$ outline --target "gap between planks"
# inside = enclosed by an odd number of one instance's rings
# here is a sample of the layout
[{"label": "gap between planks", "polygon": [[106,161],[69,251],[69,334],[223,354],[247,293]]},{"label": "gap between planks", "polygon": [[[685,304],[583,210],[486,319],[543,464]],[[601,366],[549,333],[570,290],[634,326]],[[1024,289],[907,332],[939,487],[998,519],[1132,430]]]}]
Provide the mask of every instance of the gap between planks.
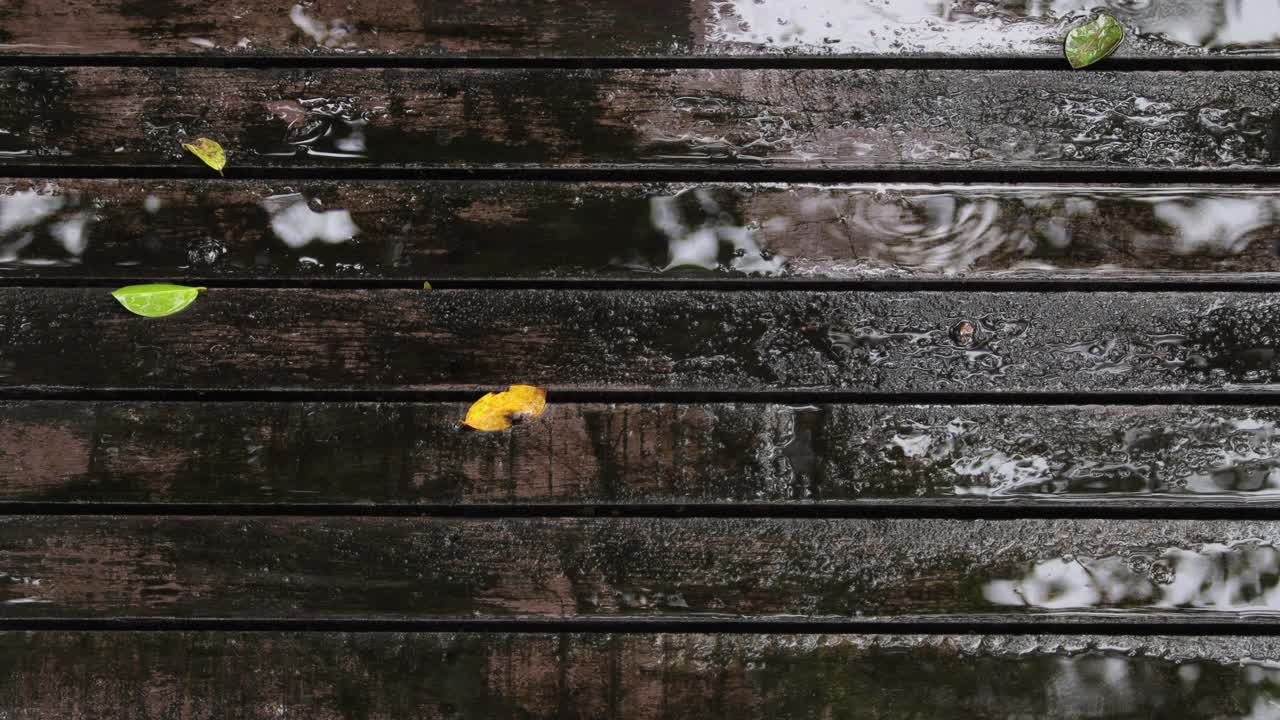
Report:
[{"label": "gap between planks", "polygon": [[[886,279],[872,282],[865,279],[755,278],[637,278],[618,277],[578,278],[427,278],[433,290],[573,290],[611,292],[707,291],[728,292],[780,291],[831,292],[1035,292],[1042,296],[1062,292],[1126,293],[1131,292],[1167,293],[1190,292],[1273,292],[1280,289],[1280,273],[1252,279],[1230,279],[1230,273],[1186,273],[1176,278],[1143,278],[1109,279],[1084,277],[1087,273],[1065,273],[1065,279],[1038,277],[1002,279]],[[0,287],[37,290],[41,288],[103,288],[109,290],[137,282],[197,283],[209,288],[242,288],[246,290],[422,290],[422,279],[380,278],[232,278],[198,274],[141,273],[109,278],[7,277],[0,273]]]},{"label": "gap between planks", "polygon": [[91,516],[114,515],[184,517],[287,517],[450,518],[492,520],[525,518],[746,519],[802,519],[1029,520],[1275,520],[1277,507],[1259,502],[1190,499],[1168,500],[1134,498],[1122,506],[1116,501],[1092,505],[1078,499],[1058,505],[1011,501],[972,501],[961,506],[947,499],[922,502],[859,502],[797,501],[793,503],[479,503],[475,504],[263,503],[194,503],[0,502],[0,517],[32,515],[63,516]]},{"label": "gap between planks", "polygon": [[[859,70],[863,69],[934,70],[1060,71],[1066,73],[1076,72],[1060,57],[925,56],[897,57],[862,55],[816,56],[767,55],[763,56],[614,56],[576,57],[572,56],[516,57],[491,56],[443,57],[392,55],[331,56],[307,55],[85,55],[0,55],[0,67],[154,67],[240,69],[298,69],[315,68],[356,69],[790,69]],[[1111,57],[1091,67],[1093,71],[1129,72],[1150,71],[1271,71],[1280,69],[1280,56],[1228,56],[1220,55],[1196,57]]]},{"label": "gap between planks", "polygon": [[[850,292],[999,292],[1048,294],[1078,292],[1105,293],[1261,292],[1280,290],[1280,273],[1272,277],[1230,280],[1227,273],[1207,274],[1196,280],[1192,274],[1180,279],[1089,279],[1066,272],[1068,279],[1059,280],[1043,277],[998,280],[986,279],[909,279],[886,280],[782,278],[659,279],[616,277],[543,279],[535,278],[427,278],[433,290],[525,290],[644,291],[695,291],[742,292],[765,291]],[[105,278],[6,277],[0,274],[0,288],[91,288],[114,289],[136,281],[194,283],[210,288],[246,289],[355,290],[422,290],[422,279],[370,278],[233,278],[192,274],[140,273],[136,275]]]},{"label": "gap between planks", "polygon": [[[1268,391],[1235,390],[1192,392],[1168,391],[1136,392],[1089,392],[893,393],[842,391],[582,390],[548,387],[548,404],[592,403],[684,403],[910,405],[1044,405],[1048,406],[1177,405],[1272,406],[1280,404],[1280,394]],[[176,388],[93,388],[41,386],[0,387],[0,401],[36,400],[74,402],[94,401],[205,402],[377,402],[382,403],[471,402],[484,393],[505,390],[506,386],[492,385],[472,389],[408,390],[255,390]]]},{"label": "gap between planks", "polygon": [[[350,167],[332,166],[291,167],[236,164],[223,168],[226,180],[300,181],[305,180],[401,180],[475,182],[509,181],[563,183],[628,183],[651,182],[694,183],[782,183],[979,184],[1020,185],[1030,184],[1187,185],[1280,185],[1280,168],[1269,167],[1220,169],[1075,169],[1067,167],[1055,169],[1012,167],[1001,169],[963,168],[940,166],[821,167],[800,169],[772,165],[717,167],[709,160],[706,167],[622,167],[618,166],[568,167],[530,165],[514,167],[405,167],[383,166]],[[208,168],[192,164],[143,164],[121,165],[84,164],[50,165],[34,163],[5,165],[3,173],[6,180],[32,179],[217,180]]]},{"label": "gap between planks", "polygon": [[875,635],[1045,635],[1082,635],[1163,637],[1184,636],[1248,637],[1280,637],[1280,624],[1148,618],[1124,622],[1099,620],[1063,622],[1032,620],[975,621],[968,619],[945,621],[866,622],[837,620],[661,619],[609,619],[569,620],[505,619],[407,620],[367,619],[318,620],[148,617],[144,618],[0,618],[0,632],[248,632],[252,633],[299,632],[420,633],[451,632],[531,634],[541,633],[611,634],[710,633],[725,635],[776,634]]}]

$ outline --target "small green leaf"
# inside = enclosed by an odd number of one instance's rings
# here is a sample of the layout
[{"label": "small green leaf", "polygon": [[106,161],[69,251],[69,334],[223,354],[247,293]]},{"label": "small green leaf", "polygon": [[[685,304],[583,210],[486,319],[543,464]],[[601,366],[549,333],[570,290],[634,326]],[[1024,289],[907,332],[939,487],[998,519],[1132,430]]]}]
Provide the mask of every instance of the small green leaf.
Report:
[{"label": "small green leaf", "polygon": [[1094,64],[1114,52],[1124,39],[1124,33],[1121,24],[1111,15],[1103,13],[1088,22],[1074,28],[1067,35],[1064,46],[1065,55],[1073,69],[1078,69]]},{"label": "small green leaf", "polygon": [[432,290],[432,285],[428,281],[423,283],[423,289],[428,291]]},{"label": "small green leaf", "polygon": [[196,299],[200,291],[208,289],[203,287],[191,287],[169,284],[145,284],[124,287],[113,291],[112,295],[128,310],[138,315],[146,317],[162,317],[176,313],[184,309]]}]

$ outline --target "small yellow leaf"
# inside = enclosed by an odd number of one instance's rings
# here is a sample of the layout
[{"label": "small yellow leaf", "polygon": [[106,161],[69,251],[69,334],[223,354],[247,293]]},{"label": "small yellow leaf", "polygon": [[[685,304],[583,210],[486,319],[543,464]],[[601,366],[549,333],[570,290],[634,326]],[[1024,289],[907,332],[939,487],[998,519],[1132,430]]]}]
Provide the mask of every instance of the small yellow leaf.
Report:
[{"label": "small yellow leaf", "polygon": [[510,428],[512,424],[512,418],[516,416],[538,416],[543,412],[546,402],[546,390],[537,387],[525,385],[512,385],[508,391],[497,393],[488,393],[473,404],[468,411],[463,424],[474,429],[484,431],[498,431]]},{"label": "small yellow leaf", "polygon": [[432,290],[432,285],[427,281],[423,283],[423,289],[428,291]]},{"label": "small yellow leaf", "polygon": [[182,147],[196,156],[212,168],[222,174],[225,166],[225,154],[221,145],[212,139],[202,137],[189,144],[183,142]]}]

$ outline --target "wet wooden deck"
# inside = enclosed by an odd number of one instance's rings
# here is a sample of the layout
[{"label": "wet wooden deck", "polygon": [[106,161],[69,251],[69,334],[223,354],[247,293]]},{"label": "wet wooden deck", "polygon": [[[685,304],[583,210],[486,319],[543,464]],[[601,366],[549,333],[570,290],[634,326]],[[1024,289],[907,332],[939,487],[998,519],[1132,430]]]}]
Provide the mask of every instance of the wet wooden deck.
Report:
[{"label": "wet wooden deck", "polygon": [[[1273,0],[1113,2],[1130,35],[1114,59],[1076,73],[1059,56],[1063,33],[1100,2],[704,0],[324,0],[243,4],[203,0],[20,0],[0,5],[0,708],[0,719],[129,718],[1280,718],[1280,184],[1280,10]],[[514,382],[549,388],[547,412],[504,433],[475,433],[458,425],[471,400]],[[127,314],[108,290],[146,280],[209,286],[184,313],[152,321]],[[230,162],[221,179],[179,147],[198,135],[222,142]]]}]

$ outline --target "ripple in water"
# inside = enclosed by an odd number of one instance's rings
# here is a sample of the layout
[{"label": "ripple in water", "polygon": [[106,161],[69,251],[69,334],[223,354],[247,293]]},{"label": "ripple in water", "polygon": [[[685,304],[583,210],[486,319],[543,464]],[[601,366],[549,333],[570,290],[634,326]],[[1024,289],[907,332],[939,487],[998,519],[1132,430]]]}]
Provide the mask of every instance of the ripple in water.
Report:
[{"label": "ripple in water", "polygon": [[1175,187],[1161,189],[1113,188],[1081,191],[1050,187],[942,187],[932,190],[908,186],[830,188],[793,186],[785,202],[775,192],[760,192],[748,198],[746,216],[761,229],[761,245],[788,257],[787,272],[799,275],[850,277],[920,273],[951,275],[986,273],[1009,275],[1072,271],[1118,275],[1190,272],[1274,272],[1280,269],[1271,246],[1280,226],[1280,196],[1269,191],[1241,189],[1207,190]]}]

